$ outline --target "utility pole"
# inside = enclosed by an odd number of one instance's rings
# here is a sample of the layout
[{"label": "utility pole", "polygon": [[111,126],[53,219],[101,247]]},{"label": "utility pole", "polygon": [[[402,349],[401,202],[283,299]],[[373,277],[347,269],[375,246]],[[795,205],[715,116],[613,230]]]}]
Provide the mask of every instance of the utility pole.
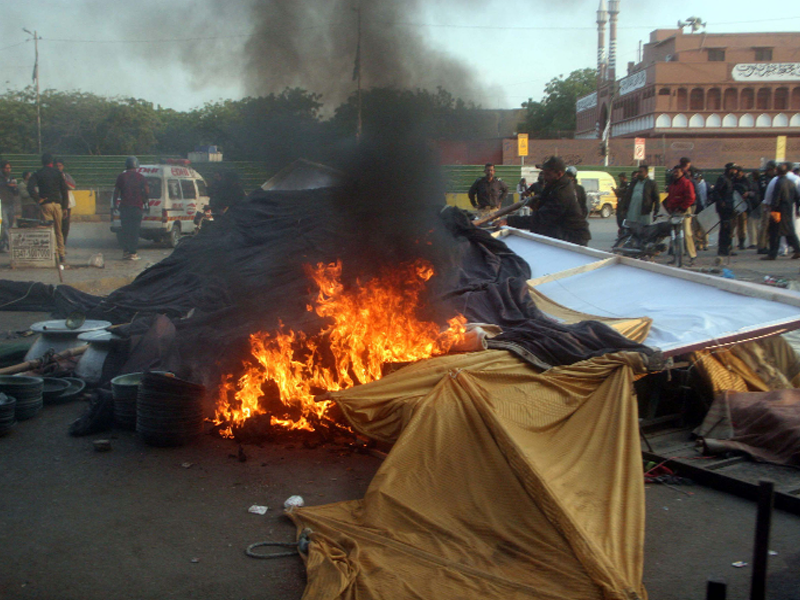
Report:
[{"label": "utility pole", "polygon": [[36,89],[37,124],[38,152],[41,156],[42,151],[41,132],[41,121],[40,98],[39,72],[38,67],[38,39],[40,39],[36,31],[32,32],[24,28],[23,31],[33,36],[35,44],[35,62],[33,74],[33,79],[35,83]]},{"label": "utility pole", "polygon": [[362,101],[361,78],[361,22],[361,6],[355,9],[357,13],[357,45],[356,62],[355,66],[357,78],[357,108],[358,112],[357,119],[357,127],[356,138],[358,143],[360,143],[362,132]]}]

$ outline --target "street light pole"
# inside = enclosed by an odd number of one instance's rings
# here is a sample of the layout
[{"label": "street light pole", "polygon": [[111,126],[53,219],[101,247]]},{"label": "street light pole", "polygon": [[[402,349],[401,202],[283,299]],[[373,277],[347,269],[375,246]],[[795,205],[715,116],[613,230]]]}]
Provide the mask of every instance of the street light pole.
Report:
[{"label": "street light pole", "polygon": [[41,127],[40,93],[38,62],[38,39],[40,39],[36,31],[31,32],[23,27],[23,31],[33,36],[35,44],[35,62],[33,76],[33,80],[35,81],[36,91],[37,123],[38,153],[42,154]]}]

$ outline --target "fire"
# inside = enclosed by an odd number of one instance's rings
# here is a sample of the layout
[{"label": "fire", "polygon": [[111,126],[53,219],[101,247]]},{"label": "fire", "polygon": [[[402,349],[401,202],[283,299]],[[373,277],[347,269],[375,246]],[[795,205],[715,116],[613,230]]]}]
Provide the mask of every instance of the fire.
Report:
[{"label": "fire", "polygon": [[422,260],[382,271],[379,276],[348,291],[341,282],[342,262],[305,267],[305,271],[319,289],[313,305],[307,308],[332,322],[316,335],[307,335],[281,326],[278,332],[251,334],[252,361],[237,381],[229,374],[222,382],[215,421],[231,425],[222,435],[232,436],[232,427],[258,414],[270,414],[271,424],[292,429],[314,430],[314,424],[323,419],[332,402],[314,400],[322,391],[334,391],[380,379],[384,363],[412,362],[446,353],[464,337],[466,320],[460,314],[448,321],[449,328],[444,332],[433,322],[420,321],[416,315],[425,283],[435,274],[432,265]]}]

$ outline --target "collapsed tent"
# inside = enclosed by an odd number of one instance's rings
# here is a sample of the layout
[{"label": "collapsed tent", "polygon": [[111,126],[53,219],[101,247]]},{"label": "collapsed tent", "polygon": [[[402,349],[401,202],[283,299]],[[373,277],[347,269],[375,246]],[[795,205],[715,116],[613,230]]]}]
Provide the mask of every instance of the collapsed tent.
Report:
[{"label": "collapsed tent", "polygon": [[403,369],[376,382],[332,394],[353,427],[366,436],[395,444],[361,500],[293,510],[289,515],[310,540],[307,562],[309,580],[304,599],[457,598],[630,599],[647,597],[642,584],[644,536],[644,495],[636,404],[631,394],[634,375],[645,370],[643,354],[616,353],[543,372],[504,352],[490,351],[431,359]]}]

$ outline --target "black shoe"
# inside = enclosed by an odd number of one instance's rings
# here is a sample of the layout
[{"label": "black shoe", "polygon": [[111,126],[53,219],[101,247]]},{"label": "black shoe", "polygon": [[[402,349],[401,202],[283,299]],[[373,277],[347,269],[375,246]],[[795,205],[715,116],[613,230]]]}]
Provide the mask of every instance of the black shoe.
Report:
[{"label": "black shoe", "polygon": [[764,248],[757,250],[757,254],[761,255],[765,255],[769,253],[768,249]]},{"label": "black shoe", "polygon": [[745,250],[745,245],[742,241],[740,244],[739,242],[738,249],[741,250]]},{"label": "black shoe", "polygon": [[765,261],[772,261],[776,260],[776,257],[768,255],[767,256],[763,256],[760,260]]},{"label": "black shoe", "polygon": [[756,245],[752,244],[748,246],[747,249],[756,249],[757,247]]}]

